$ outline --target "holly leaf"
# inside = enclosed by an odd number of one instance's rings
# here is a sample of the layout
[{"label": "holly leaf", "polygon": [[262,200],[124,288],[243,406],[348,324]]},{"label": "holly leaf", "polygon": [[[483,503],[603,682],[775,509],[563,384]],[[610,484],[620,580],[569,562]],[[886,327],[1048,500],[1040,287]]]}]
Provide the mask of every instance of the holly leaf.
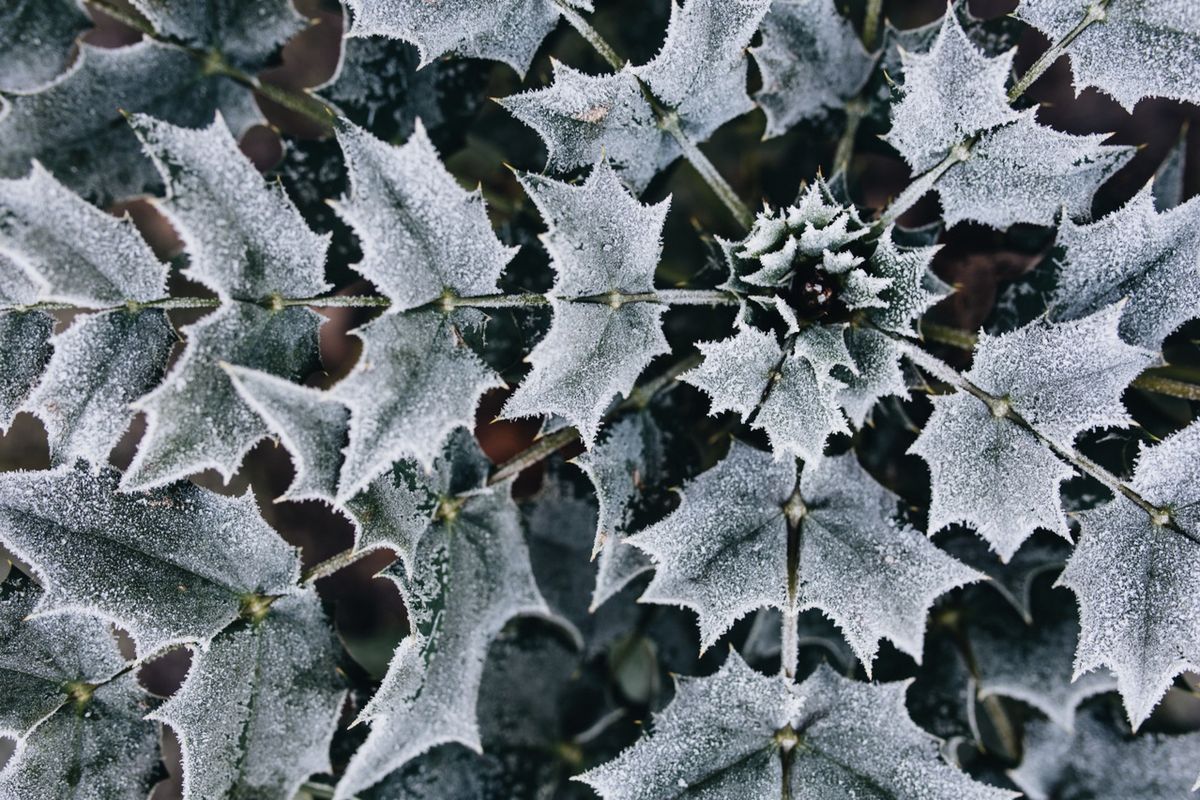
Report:
[{"label": "holly leaf", "polygon": [[777,796],[782,792],[794,797],[919,796],[937,799],[998,800],[1017,795],[975,782],[937,757],[934,739],[910,721],[903,700],[908,683],[869,685],[841,678],[824,664],[799,687],[780,677],[766,677],[751,670],[736,653],[731,653],[721,670],[708,678],[678,678],[675,700],[655,717],[652,733],[614,759],[578,777],[606,800],[659,800],[697,798],[712,800]]},{"label": "holly leaf", "polygon": [[217,0],[204,3],[179,3],[172,0],[131,0],[134,6],[162,36],[200,50],[219,53],[224,60],[253,74],[262,70],[281,46],[294,35],[304,28],[306,23],[289,0]]},{"label": "holly leaf", "polygon": [[[552,0],[501,0],[497,3],[478,0],[453,0],[433,6],[418,0],[346,0],[353,17],[348,37],[382,36],[409,41],[419,49],[422,67],[450,51],[468,57],[496,60],[509,64],[522,78],[542,41],[555,27],[561,12]],[[591,0],[567,0],[569,5],[591,11]]]},{"label": "holly leaf", "polygon": [[29,734],[17,740],[15,750],[0,773],[0,796],[8,798],[68,797],[85,798],[146,797],[158,778],[160,761],[157,726],[143,718],[150,709],[149,698],[139,684],[135,673],[129,673],[93,689],[84,700],[66,705],[44,720]]},{"label": "holly leaf", "polygon": [[934,275],[929,267],[940,246],[915,247],[911,248],[898,246],[893,239],[894,227],[890,225],[883,233],[870,259],[871,277],[885,279],[888,283],[879,293],[881,305],[869,309],[868,316],[882,330],[908,335],[916,335],[915,323],[928,309],[950,294],[951,288]]},{"label": "holly leaf", "polygon": [[0,474],[0,541],[35,571],[46,590],[35,612],[83,611],[115,622],[132,636],[140,659],[171,644],[192,642],[205,646],[216,633],[238,617],[244,602],[253,597],[290,593],[299,575],[299,555],[263,521],[251,495],[227,498],[186,482],[137,495],[117,492],[119,474],[108,468],[94,474],[82,468]]},{"label": "holly leaf", "polygon": [[[0,310],[0,376],[4,376],[0,383],[0,432],[6,432],[38,382],[52,354],[51,338],[55,322],[52,316],[42,311],[18,311]],[[0,274],[13,264],[0,253]]]},{"label": "holly leaf", "polygon": [[147,309],[132,313],[122,310],[85,316],[74,323],[69,329],[50,338],[53,353],[38,384],[21,407],[41,420],[46,431],[52,465],[71,465],[79,458],[95,465],[106,465],[110,452],[124,434],[134,413],[131,403],[158,385],[165,372],[170,351],[177,338],[164,310]]},{"label": "holly leaf", "polygon": [[147,427],[136,455],[121,483],[128,490],[161,486],[205,469],[215,469],[226,482],[236,473],[246,453],[271,430],[237,392],[221,365],[227,363],[262,370],[295,382],[318,368],[317,331],[324,319],[308,308],[289,307],[275,312],[254,304],[232,301],[182,331],[187,342],[182,354],[160,386],[134,403],[133,408],[146,414]]},{"label": "holly leaf", "polygon": [[178,127],[138,113],[129,122],[162,175],[169,192],[158,205],[182,237],[190,262],[184,274],[214,290],[221,298],[257,302],[270,297],[301,298],[322,294],[330,288],[322,276],[330,236],[313,233],[279,182],[267,183],[243,154],[219,115],[207,128],[196,129]]},{"label": "holly leaf", "polygon": [[[1066,45],[1077,93],[1093,85],[1113,98],[1130,112],[1142,97],[1165,97],[1192,103],[1200,102],[1200,92],[1193,77],[1200,66],[1200,25],[1188,3],[1178,0],[1141,0],[1104,4],[1095,15],[1095,20]],[[1053,41],[1061,40],[1088,16],[1092,5],[1084,0],[1063,3],[1052,0],[1023,0],[1015,13],[1018,17],[1040,30]]]},{"label": "holly leaf", "polygon": [[1070,540],[1059,502],[1059,484],[1074,473],[1030,427],[1058,447],[1069,451],[1078,432],[1103,427],[1123,427],[1131,422],[1120,400],[1124,389],[1154,358],[1149,352],[1122,342],[1116,331],[1122,307],[1115,305],[1077,321],[1056,323],[1038,320],[1018,330],[997,336],[982,334],[977,345],[974,365],[963,377],[997,400],[988,403],[962,392],[933,398],[934,412],[909,452],[922,456],[929,465],[932,481],[929,527],[931,533],[957,521],[969,525],[1007,562],[1035,528],[1046,528]]},{"label": "holly leaf", "polygon": [[67,303],[84,308],[101,308],[165,298],[167,267],[156,258],[128,217],[116,218],[89,204],[60,183],[36,161],[26,178],[0,181],[0,247],[35,288],[21,302],[47,301]]},{"label": "holly leaf", "polygon": [[9,577],[0,596],[0,729],[8,736],[20,738],[72,699],[65,686],[103,682],[119,672],[125,665],[108,625],[98,618],[82,614],[66,613],[32,617],[42,592],[30,581]]},{"label": "holly leaf", "polygon": [[545,143],[548,151],[547,170],[565,172],[605,160],[635,192],[641,193],[657,173],[679,157],[681,151],[678,145],[661,127],[631,67],[627,65],[615,73],[591,76],[552,59],[553,82],[550,86],[508,96],[497,101],[518,119],[535,130]]},{"label": "holly leaf", "polygon": [[26,175],[35,159],[73,190],[103,205],[115,199],[143,193],[161,186],[160,177],[122,116],[126,113],[145,113],[185,127],[199,127],[210,123],[219,108],[238,137],[261,118],[248,90],[222,77],[204,75],[200,62],[184,49],[148,40],[116,49],[100,48],[82,42],[79,55],[69,69],[49,84],[28,92],[11,92],[0,98],[0,140],[6,144],[0,151],[0,176],[15,177]]},{"label": "holly leaf", "polygon": [[385,315],[354,331],[363,342],[363,353],[353,372],[331,390],[332,395],[351,410],[349,440],[339,481],[338,501],[348,500],[401,459],[409,456],[429,468],[454,429],[464,426],[472,429],[479,399],[486,391],[503,385],[497,375],[477,357],[462,340],[458,327],[481,325],[481,315],[468,308],[452,314],[422,313]]},{"label": "holly leaf", "polygon": [[762,86],[756,93],[754,98],[767,114],[766,137],[781,135],[802,120],[817,117],[827,110],[840,108],[862,89],[875,67],[877,56],[868,52],[851,24],[837,10],[832,0],[788,0],[774,2],[762,22],[762,44],[750,49],[762,76]]},{"label": "holly leaf", "polygon": [[[727,458],[683,488],[680,508],[661,522],[631,537],[628,542],[651,555],[657,572],[641,601],[678,605],[697,611],[703,647],[707,648],[738,619],[756,608],[773,607],[793,615],[817,607],[835,622],[868,671],[883,637],[920,662],[927,611],[935,599],[947,590],[983,577],[941,552],[920,533],[895,521],[898,498],[874,482],[851,455],[828,458],[806,468],[797,488],[795,468],[791,461],[776,462],[767,454],[736,442]],[[788,560],[789,525],[795,526],[799,550],[793,567]]]},{"label": "holly leaf", "polygon": [[838,376],[844,385],[836,391],[836,400],[850,421],[857,427],[861,428],[879,399],[890,396],[908,398],[908,386],[900,365],[901,353],[889,337],[872,329],[851,327],[845,332],[846,346],[854,361],[856,373]]},{"label": "holly leaf", "polygon": [[518,615],[551,615],[537,588],[522,535],[520,514],[511,497],[511,484],[504,483],[466,495],[417,541],[411,574],[393,567],[384,574],[398,585],[409,616],[410,633],[398,647],[379,690],[362,712],[361,719],[372,724],[369,736],[350,761],[335,793],[339,800],[374,785],[391,772],[438,745],[455,741],[478,752],[482,749],[475,709],[489,644],[509,620]]},{"label": "holly leaf", "polygon": [[1020,112],[1018,120],[983,134],[958,163],[950,167],[936,184],[944,212],[943,217],[948,228],[962,221],[974,221],[1002,229],[1018,223],[1050,225],[1060,210],[1072,218],[1090,218],[1093,195],[1097,189],[1133,157],[1134,148],[1102,145],[1105,134],[1079,136],[1063,133],[1036,123],[1036,108]]},{"label": "holly leaf", "polygon": [[429,303],[448,293],[460,296],[494,295],[498,278],[517,249],[504,246],[495,235],[488,220],[481,191],[465,192],[442,164],[420,121],[404,146],[395,147],[346,122],[339,126],[337,136],[346,159],[351,188],[350,194],[333,207],[360,239],[365,258],[353,268],[380,288],[398,309],[405,310]]},{"label": "holly leaf", "polygon": [[253,797],[268,800],[290,800],[312,774],[331,771],[328,751],[345,695],[336,662],[338,646],[313,589],[279,599],[240,626],[231,627],[217,635],[205,650],[196,650],[184,685],[147,718],[169,725],[179,737],[182,749],[184,798]]},{"label": "holly leaf", "polygon": [[1148,185],[1122,208],[1091,224],[1078,225],[1064,218],[1056,241],[1063,251],[1052,313],[1059,319],[1074,319],[1089,314],[1126,297],[1119,331],[1127,342],[1158,351],[1165,337],[1198,314],[1192,300],[1200,291],[1200,201],[1194,200],[1160,214],[1155,211],[1153,191]]},{"label": "holly leaf", "polygon": [[703,141],[723,124],[753,109],[754,105],[746,91],[747,69],[746,49],[771,4],[770,0],[690,0],[684,5],[672,2],[667,34],[661,49],[651,61],[631,71],[648,86],[658,100],[677,114],[683,132],[695,141]]},{"label": "holly leaf", "polygon": [[72,45],[79,34],[90,27],[91,21],[77,0],[48,0],[47,2],[12,4],[0,10],[0,91],[21,91],[30,90],[49,82],[66,69]]},{"label": "holly leaf", "polygon": [[991,59],[976,47],[963,29],[954,12],[944,14],[936,37],[926,53],[912,53],[900,48],[904,80],[900,100],[892,109],[892,128],[884,139],[899,151],[916,175],[929,170],[945,158],[955,146],[976,134],[1017,120],[1021,117],[1008,103],[1005,86],[1011,72],[1015,49]]},{"label": "holly leaf", "polygon": [[1075,663],[1076,677],[1104,665],[1114,672],[1131,723],[1135,730],[1147,719],[1178,673],[1200,668],[1200,550],[1196,543],[1200,525],[1196,485],[1200,475],[1200,426],[1191,425],[1141,453],[1130,485],[1147,503],[1162,510],[1152,515],[1121,494],[1104,506],[1079,513],[1082,536],[1058,582],[1074,591],[1079,601],[1082,631]]},{"label": "holly leaf", "polygon": [[1082,715],[1073,734],[1041,720],[1025,724],[1024,756],[1020,765],[1009,773],[1014,783],[1032,800],[1049,800],[1060,797],[1087,797],[1096,800],[1125,800],[1129,798],[1187,798],[1196,769],[1195,754],[1200,743],[1200,734],[1172,735],[1147,732],[1131,738],[1099,705]]}]

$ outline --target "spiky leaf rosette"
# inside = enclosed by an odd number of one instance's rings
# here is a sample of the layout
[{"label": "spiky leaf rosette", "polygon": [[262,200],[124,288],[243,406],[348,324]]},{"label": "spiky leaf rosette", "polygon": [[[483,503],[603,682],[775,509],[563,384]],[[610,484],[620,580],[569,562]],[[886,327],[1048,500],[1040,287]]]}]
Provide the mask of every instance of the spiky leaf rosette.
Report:
[{"label": "spiky leaf rosette", "polygon": [[1125,426],[1130,422],[1120,398],[1126,387],[1153,359],[1152,353],[1122,342],[1116,331],[1122,310],[1119,303],[1077,321],[1055,324],[1040,319],[1014,332],[979,338],[973,367],[963,377],[991,399],[960,392],[933,398],[934,413],[909,451],[927,460],[933,483],[929,527],[932,532],[957,521],[971,525],[1006,562],[1038,527],[1069,537],[1059,500],[1059,484],[1075,472],[1050,449],[1071,450],[1077,433],[1096,428]]},{"label": "spiky leaf rosette", "polygon": [[[736,442],[727,458],[684,488],[679,509],[659,523],[631,537],[627,542],[652,556],[657,573],[641,600],[689,607],[698,613],[702,646],[707,648],[739,618],[760,607],[774,607],[794,615],[807,608],[819,608],[838,625],[858,657],[869,667],[884,637],[920,661],[927,609],[944,592],[982,576],[941,552],[917,531],[896,522],[897,497],[873,481],[852,455],[824,459],[819,465],[806,467],[798,485],[794,463],[773,460],[770,455]],[[788,536],[796,536],[800,547],[795,565],[788,565]]]},{"label": "spiky leaf rosette", "polygon": [[904,702],[907,683],[867,685],[842,678],[824,665],[798,687],[779,677],[767,677],[753,671],[732,651],[721,670],[711,677],[678,679],[675,701],[654,717],[653,732],[611,761],[579,776],[605,800],[657,800],[680,799],[730,800],[777,797],[783,792],[797,798],[848,798],[864,796],[922,797],[932,800],[1003,800],[1017,795],[979,783],[939,759],[935,740],[910,721]]},{"label": "spiky leaf rosette", "polygon": [[1141,453],[1130,485],[1147,503],[1162,510],[1152,515],[1121,494],[1100,508],[1080,513],[1081,538],[1059,581],[1079,598],[1082,631],[1075,663],[1076,676],[1106,665],[1116,676],[1130,721],[1135,729],[1145,721],[1178,673],[1200,668],[1200,516],[1197,512],[1200,457],[1200,425],[1193,424]]}]

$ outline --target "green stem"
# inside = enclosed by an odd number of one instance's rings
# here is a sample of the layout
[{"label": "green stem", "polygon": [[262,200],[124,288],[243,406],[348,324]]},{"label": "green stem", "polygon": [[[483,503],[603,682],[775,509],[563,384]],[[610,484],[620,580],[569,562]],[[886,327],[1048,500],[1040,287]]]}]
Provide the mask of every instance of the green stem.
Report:
[{"label": "green stem", "polygon": [[868,0],[864,16],[862,39],[864,45],[868,51],[872,51],[877,47],[879,27],[882,13],[883,0]]},{"label": "green stem", "polygon": [[1087,10],[1083,19],[1061,39],[1053,44],[1026,72],[1014,85],[1008,95],[1008,103],[1013,103],[1063,54],[1068,46],[1092,24],[1105,20],[1107,15],[1106,10],[1110,0],[1096,0]]},{"label": "green stem", "polygon": [[846,172],[849,168],[854,151],[857,134],[868,107],[864,99],[860,97],[856,97],[847,103],[845,107],[846,118],[845,127],[836,148],[831,172],[831,176]]},{"label": "green stem", "polygon": [[87,4],[118,22],[151,38],[158,38],[158,34],[148,22],[140,16],[131,13],[106,0],[85,0]]},{"label": "green stem", "polygon": [[614,70],[620,71],[624,67],[625,63],[611,46],[580,13],[577,9],[562,0],[553,0],[559,11],[568,22],[597,52]]}]

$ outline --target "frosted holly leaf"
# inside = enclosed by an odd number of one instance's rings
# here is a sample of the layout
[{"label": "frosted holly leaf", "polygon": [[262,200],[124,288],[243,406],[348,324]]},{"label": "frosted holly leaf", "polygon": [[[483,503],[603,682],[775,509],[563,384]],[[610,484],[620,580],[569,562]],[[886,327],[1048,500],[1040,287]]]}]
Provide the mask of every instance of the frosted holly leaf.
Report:
[{"label": "frosted holly leaf", "polygon": [[18,739],[72,698],[64,687],[73,683],[100,683],[110,678],[125,666],[108,624],[95,617],[72,613],[58,614],[29,618],[42,592],[30,581],[9,577],[0,593],[0,731]]},{"label": "frosted holly leaf", "polygon": [[914,321],[930,308],[950,293],[951,289],[931,272],[928,268],[940,247],[936,246],[909,248],[898,246],[893,239],[894,228],[890,225],[883,233],[870,260],[872,276],[890,281],[880,294],[883,305],[869,310],[869,318],[883,330],[908,335],[915,335]]},{"label": "frosted holly leaf", "polygon": [[858,367],[846,344],[846,336],[849,326],[845,324],[834,324],[830,325],[813,325],[797,333],[793,353],[808,360],[817,374],[822,379],[830,378],[836,372],[840,373],[844,370],[852,374],[858,373]]},{"label": "frosted holly leaf", "polygon": [[89,27],[91,22],[78,0],[47,0],[47,2],[11,4],[0,10],[0,91],[17,91],[30,90],[51,81],[67,68],[72,46],[77,36]]},{"label": "frosted holly leaf", "polygon": [[944,211],[944,220],[948,227],[963,221],[974,221],[1002,229],[1018,223],[1050,225],[1060,210],[1072,218],[1088,218],[1091,213],[1092,198],[1099,186],[1127,163],[1134,153],[1134,148],[1103,145],[1106,134],[1079,136],[1063,133],[1036,123],[1036,108],[1022,112],[1016,121],[983,134],[962,161],[950,167],[936,185]]},{"label": "frosted holly leaf", "polygon": [[603,800],[657,800],[763,798],[779,796],[786,756],[776,735],[795,719],[803,699],[789,681],[777,676],[768,677],[754,671],[732,650],[721,669],[712,676],[701,678],[677,677],[675,699],[663,710],[653,715],[652,732],[615,758],[574,778],[590,786]]},{"label": "frosted holly leaf", "polygon": [[663,477],[664,458],[662,434],[647,413],[642,413],[623,419],[611,427],[606,438],[572,462],[583,470],[594,486],[599,507],[592,556],[598,563],[595,587],[590,608],[594,611],[636,577],[652,568],[651,562],[641,551],[625,543],[624,539],[630,531],[632,512],[645,487],[658,485]]},{"label": "frosted holly leaf", "polygon": [[547,169],[560,172],[595,164],[604,157],[635,192],[642,192],[654,176],[680,155],[679,146],[661,127],[631,68],[627,65],[617,72],[598,76],[588,75],[552,59],[554,81],[550,86],[500,98],[498,102],[518,119],[534,129],[546,144],[548,152]]},{"label": "frosted holly leaf", "polygon": [[1163,510],[1153,516],[1122,495],[1104,506],[1080,513],[1081,538],[1059,581],[1077,594],[1082,629],[1075,665],[1076,676],[1102,666],[1114,671],[1130,722],[1135,729],[1143,723],[1179,673],[1200,668],[1200,551],[1194,542],[1200,527],[1197,488],[1200,472],[1200,426],[1193,424],[1141,453],[1130,486],[1148,503]]},{"label": "frosted holly leaf", "polygon": [[111,620],[130,633],[140,658],[174,643],[195,642],[203,645],[237,616],[247,597],[289,594],[299,576],[299,555],[262,520],[252,495],[225,497],[186,482],[164,489],[135,494],[117,492],[118,472],[105,468],[94,474],[81,468],[34,472],[7,472],[0,476],[0,541],[36,572],[46,590],[35,611],[39,613],[80,610]]},{"label": "frosted holly leaf", "polygon": [[333,503],[348,433],[349,409],[326,392],[300,385],[265,372],[231,365],[223,365],[239,396],[256,412],[292,455],[295,477],[288,489],[279,499],[296,501],[310,499]]},{"label": "frosted holly leaf", "polygon": [[245,454],[271,430],[238,393],[220,364],[226,363],[265,371],[295,382],[318,368],[317,333],[323,318],[308,308],[291,307],[276,311],[236,300],[182,330],[188,344],[160,386],[134,403],[134,408],[146,414],[147,428],[136,455],[121,483],[126,491],[161,486],[205,469],[215,469],[227,482],[238,469]]},{"label": "frosted holly leaf", "polygon": [[151,301],[165,297],[167,266],[158,260],[128,217],[116,218],[96,208],[62,185],[35,161],[29,175],[17,180],[0,180],[0,247],[37,283],[37,299],[63,302],[86,308],[104,308],[132,301]]},{"label": "frosted holly leaf", "polygon": [[[6,431],[36,385],[52,355],[50,341],[55,322],[52,316],[42,311],[16,311],[0,310],[0,377],[0,432]],[[0,272],[13,263],[0,254]]]},{"label": "frosted holly leaf", "polygon": [[217,634],[206,650],[193,652],[191,668],[182,687],[147,718],[169,725],[180,738],[183,767],[183,798],[252,797],[268,800],[290,800],[311,774],[332,772],[328,751],[345,696],[337,663],[338,645],[314,590],[310,589],[277,600],[242,623]]},{"label": "frosted holly leaf", "polygon": [[1069,601],[1039,615],[1032,624],[1013,621],[1010,615],[981,618],[979,625],[971,625],[969,632],[970,647],[980,673],[977,692],[980,698],[997,695],[1019,700],[1035,708],[1064,730],[1073,730],[1077,707],[1087,698],[1116,689],[1116,681],[1107,670],[1100,670],[1077,677],[1073,677],[1073,660],[1080,629],[1074,605]]},{"label": "frosted holly leaf", "polygon": [[359,238],[365,257],[353,268],[372,282],[402,311],[434,301],[447,292],[460,296],[494,295],[498,278],[517,249],[503,246],[491,228],[480,189],[467,193],[442,164],[420,121],[404,146],[395,147],[348,123],[339,124],[336,134],[346,160],[351,193],[333,207]]},{"label": "frosted holly leaf", "polygon": [[595,302],[574,302],[555,298],[551,300],[554,316],[551,329],[526,357],[533,368],[504,406],[502,414],[505,419],[557,414],[570,421],[578,430],[585,446],[592,447],[599,431],[603,415],[616,396],[628,396],[642,370],[657,356],[671,352],[660,323],[666,305],[647,302],[628,302],[614,306]]},{"label": "frosted holly leaf", "polygon": [[81,458],[94,465],[106,465],[109,454],[125,432],[134,413],[130,404],[159,384],[165,372],[170,351],[177,338],[164,310],[147,309],[132,313],[122,310],[85,316],[50,340],[54,351],[40,381],[22,407],[41,420],[46,430],[52,465],[69,465]]},{"label": "frosted holly leaf", "polygon": [[1091,313],[1126,297],[1119,329],[1124,340],[1157,351],[1165,337],[1198,314],[1194,298],[1200,293],[1200,201],[1193,200],[1162,214],[1155,212],[1153,191],[1148,185],[1122,208],[1091,224],[1078,225],[1064,218],[1056,242],[1064,249],[1052,313],[1059,319],[1074,319]]},{"label": "frosted holly leaf", "polygon": [[204,3],[181,3],[170,0],[132,0],[133,5],[151,24],[159,34],[197,49],[217,52],[229,63],[255,73],[265,67],[273,54],[289,39],[305,27],[305,20],[298,13],[290,0],[220,0]]},{"label": "frosted holly leaf", "polygon": [[[417,46],[423,67],[445,53],[453,52],[463,56],[502,61],[523,76],[542,41],[556,26],[560,12],[553,0],[500,0],[494,3],[483,0],[451,0],[432,6],[420,0],[347,0],[353,18],[348,37],[376,36],[403,39]],[[567,0],[567,4],[591,11],[591,0]]]},{"label": "frosted holly leaf", "polygon": [[773,335],[746,325],[740,325],[734,335],[722,341],[697,343],[704,359],[700,366],[680,376],[680,380],[704,391],[710,398],[710,416],[731,410],[745,421],[760,402],[770,374],[782,361],[782,351]]},{"label": "frosted holly leaf", "polygon": [[745,51],[770,5],[770,0],[690,0],[684,6],[673,1],[666,38],[655,59],[632,70],[665,106],[678,114],[681,127],[688,136],[699,141],[706,139],[721,125],[753,109],[754,105],[746,91],[747,63]]},{"label": "frosted holly leaf", "polygon": [[955,13],[945,13],[937,36],[926,53],[911,53],[900,50],[904,78],[900,101],[892,107],[892,128],[884,139],[899,151],[916,175],[937,165],[957,145],[977,133],[1017,120],[1020,116],[1008,103],[1005,86],[1011,72],[1015,49],[990,59],[975,46],[961,26]]},{"label": "frosted holly leaf", "polygon": [[272,296],[299,298],[318,295],[330,288],[324,279],[324,266],[330,235],[313,233],[279,182],[267,182],[242,152],[219,114],[206,129],[181,128],[141,114],[130,117],[130,124],[158,168],[168,188],[167,197],[157,204],[182,238],[190,261],[184,274],[214,290],[221,298],[256,302]]},{"label": "frosted holly leaf", "polygon": [[1026,723],[1023,761],[1008,774],[1029,800],[1051,800],[1055,798],[1084,797],[1100,800],[1126,800],[1130,798],[1177,798],[1181,800],[1194,796],[1188,792],[1196,773],[1196,754],[1200,744],[1200,734],[1170,735],[1159,733],[1145,733],[1132,737],[1099,705],[1082,714],[1073,734],[1043,720]]},{"label": "frosted holly leaf", "polygon": [[1152,353],[1122,342],[1116,331],[1122,308],[1116,304],[1081,320],[1054,324],[1041,319],[1015,331],[997,336],[982,335],[976,348],[975,364],[963,377],[995,399],[989,403],[963,393],[933,398],[934,413],[909,452],[922,456],[929,465],[933,486],[928,529],[932,532],[957,521],[970,524],[1006,562],[1035,528],[1046,528],[1070,540],[1059,502],[1059,484],[1074,473],[1051,449],[1011,417],[1013,413],[1059,447],[1070,450],[1078,432],[1101,427],[1120,427],[1130,423],[1120,398],[1125,388],[1152,360]]},{"label": "frosted holly leaf", "polygon": [[82,43],[78,57],[65,73],[37,91],[7,93],[0,100],[0,175],[12,178],[25,176],[35,158],[69,188],[103,204],[160,187],[160,176],[123,119],[122,113],[147,113],[187,127],[208,125],[219,108],[239,136],[260,118],[249,91],[223,77],[202,75],[200,62],[184,49],[147,40],[113,50]]},{"label": "frosted holly leaf", "polygon": [[522,532],[519,512],[511,497],[509,482],[467,496],[453,513],[447,513],[418,541],[412,575],[394,567],[385,574],[399,586],[410,620],[410,635],[400,643],[380,687],[359,718],[372,724],[370,734],[352,758],[337,788],[336,798],[346,798],[380,781],[384,776],[436,746],[454,741],[479,752],[481,747],[476,705],[489,644],[509,620],[518,615],[550,616],[550,611],[537,589]]},{"label": "frosted holly leaf", "polygon": [[551,293],[559,297],[574,298],[595,296],[612,292],[631,293],[654,292],[653,280],[662,250],[661,234],[670,204],[669,198],[655,205],[643,205],[622,186],[613,168],[602,159],[594,165],[585,183],[573,185],[529,173],[518,174],[518,179],[537,207],[549,229],[541,238],[551,257],[556,279]]},{"label": "frosted holly leaf", "polygon": [[[768,455],[736,442],[726,459],[685,487],[680,508],[661,522],[629,538],[629,543],[647,552],[655,562],[656,574],[641,601],[685,606],[698,612],[703,647],[708,647],[741,616],[760,607],[774,607],[793,614],[818,607],[837,624],[855,652],[869,670],[880,639],[886,637],[919,662],[928,607],[939,594],[982,576],[940,552],[918,532],[895,522],[897,498],[866,475],[852,455],[826,459],[806,468],[797,492],[795,468],[791,461],[776,462]],[[788,573],[788,524],[798,525],[799,552],[795,575]]]},{"label": "frosted holly leaf", "polygon": [[354,332],[363,342],[363,352],[354,370],[330,392],[351,410],[350,436],[339,481],[338,501],[348,500],[402,458],[409,457],[430,467],[453,431],[459,427],[473,428],[478,401],[486,391],[503,385],[498,376],[472,352],[462,340],[458,327],[479,325],[482,317],[468,309],[454,314],[426,313],[384,315]]},{"label": "frosted holly leaf", "polygon": [[26,736],[17,740],[15,751],[0,773],[0,798],[74,798],[81,800],[146,797],[160,776],[159,738],[157,727],[142,717],[150,710],[150,699],[138,683],[136,673],[129,673],[93,689],[88,696],[57,711]]},{"label": "frosted holly leaf", "polygon": [[894,343],[885,335],[870,329],[851,327],[846,332],[846,345],[854,360],[856,371],[850,374],[841,374],[839,378],[844,386],[836,391],[836,400],[855,427],[861,427],[880,398],[891,396],[907,399],[908,387],[900,365],[901,355]]},{"label": "frosted holly leaf", "polygon": [[766,136],[771,137],[783,134],[801,120],[818,116],[827,109],[837,109],[861,90],[874,69],[877,57],[867,52],[852,25],[837,10],[832,0],[790,0],[774,3],[762,22],[762,44],[750,49],[762,75],[762,87],[754,97],[767,114]]},{"label": "frosted holly leaf", "polygon": [[1192,103],[1200,102],[1200,94],[1195,81],[1196,70],[1200,67],[1200,22],[1196,18],[1194,6],[1186,0],[1136,0],[1099,5],[1085,0],[1022,0],[1015,14],[1056,41],[1061,39],[1089,16],[1096,20],[1066,46],[1073,73],[1076,92],[1093,85],[1113,98],[1130,112],[1142,97],[1165,97]]}]

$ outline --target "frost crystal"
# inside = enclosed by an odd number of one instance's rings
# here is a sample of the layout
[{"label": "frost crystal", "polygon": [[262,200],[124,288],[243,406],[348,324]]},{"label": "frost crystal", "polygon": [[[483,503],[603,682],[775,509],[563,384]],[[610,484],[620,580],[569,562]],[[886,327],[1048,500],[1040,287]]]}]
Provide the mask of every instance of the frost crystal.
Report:
[{"label": "frost crystal", "polygon": [[449,292],[463,297],[496,293],[496,281],[516,250],[503,245],[492,231],[480,189],[466,193],[443,165],[419,120],[406,145],[395,147],[346,122],[338,128],[338,140],[345,156],[351,188],[349,195],[333,207],[354,230],[361,243],[364,257],[354,268],[371,281],[402,310],[424,305]]},{"label": "frost crystal", "polygon": [[71,46],[78,35],[89,27],[90,21],[78,0],[48,0],[42,3],[9,5],[0,11],[0,91],[11,92],[29,90],[49,82],[66,69]]},{"label": "frost crystal", "polygon": [[215,50],[233,64],[253,73],[260,71],[279,47],[304,27],[305,21],[296,11],[290,0],[210,0],[205,3],[181,3],[170,0],[132,0],[133,4],[160,34],[203,50]]},{"label": "frost crystal", "polygon": [[862,89],[875,65],[876,57],[867,52],[853,27],[837,10],[832,0],[776,0],[762,22],[762,44],[750,49],[762,75],[762,87],[754,97],[767,114],[766,136],[780,136],[801,120],[817,116],[827,109],[837,109]]},{"label": "frost crystal", "polygon": [[0,541],[33,569],[47,588],[36,612],[80,610],[112,620],[130,633],[141,657],[174,643],[197,642],[203,646],[239,614],[240,604],[247,595],[289,594],[299,575],[299,556],[261,518],[251,494],[236,498],[218,495],[186,482],[167,489],[135,494],[117,493],[118,473],[105,469],[94,475],[85,470],[61,468],[50,472],[7,472],[0,476]]},{"label": "frost crystal", "polygon": [[1128,716],[1135,729],[1145,721],[1179,672],[1200,669],[1200,550],[1195,541],[1200,532],[1200,515],[1196,512],[1200,479],[1200,425],[1193,424],[1141,453],[1131,486],[1148,503],[1163,510],[1176,530],[1166,526],[1122,495],[1102,507],[1080,513],[1081,538],[1059,581],[1078,596],[1082,630],[1075,665],[1076,676],[1105,665],[1115,673]]},{"label": "frost crystal", "polygon": [[[0,310],[0,375],[4,376],[0,383],[0,431],[6,431],[38,382],[53,352],[50,343],[55,321],[53,317],[42,311],[12,311]],[[0,275],[13,263],[0,254]]]}]

